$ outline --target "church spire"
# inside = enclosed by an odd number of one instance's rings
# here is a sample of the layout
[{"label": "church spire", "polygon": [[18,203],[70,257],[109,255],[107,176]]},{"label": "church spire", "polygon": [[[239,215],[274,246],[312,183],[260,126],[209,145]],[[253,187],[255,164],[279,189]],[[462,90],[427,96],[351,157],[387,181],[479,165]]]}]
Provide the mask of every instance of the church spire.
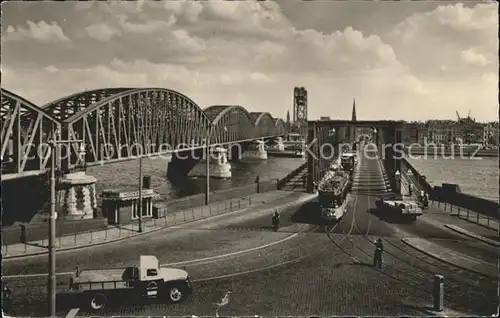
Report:
[{"label": "church spire", "polygon": [[355,99],[353,99],[352,117],[351,120],[353,121],[357,121],[356,112],[356,106]]}]

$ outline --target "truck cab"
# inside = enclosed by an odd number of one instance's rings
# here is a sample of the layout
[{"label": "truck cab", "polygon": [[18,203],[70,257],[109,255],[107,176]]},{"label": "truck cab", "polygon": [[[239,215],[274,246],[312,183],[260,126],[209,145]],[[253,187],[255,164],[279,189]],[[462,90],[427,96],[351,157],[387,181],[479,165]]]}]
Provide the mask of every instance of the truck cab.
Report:
[{"label": "truck cab", "polygon": [[144,255],[139,258],[139,264],[122,269],[89,269],[80,271],[78,267],[75,273],[70,279],[70,284],[69,293],[78,295],[78,299],[84,301],[86,306],[95,311],[103,309],[108,303],[113,302],[122,303],[137,299],[164,299],[173,303],[181,302],[192,292],[192,288],[187,271],[171,268],[161,267],[156,256]]}]

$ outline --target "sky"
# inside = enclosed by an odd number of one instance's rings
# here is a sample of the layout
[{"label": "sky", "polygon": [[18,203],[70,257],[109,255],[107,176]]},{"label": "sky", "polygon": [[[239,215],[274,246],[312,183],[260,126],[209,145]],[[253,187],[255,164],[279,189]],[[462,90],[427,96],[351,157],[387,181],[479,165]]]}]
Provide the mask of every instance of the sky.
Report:
[{"label": "sky", "polygon": [[305,87],[308,92],[308,120],[329,116],[333,119],[350,119],[354,98],[358,120],[395,119],[399,120],[456,119],[456,111],[463,117],[469,113],[479,121],[498,120],[498,29],[497,4],[420,1],[385,2],[363,1],[305,1],[285,0],[276,2],[232,1],[46,2],[2,2],[1,52],[2,86],[38,105],[81,91],[109,87],[155,87],[172,89],[187,95],[202,108],[216,104],[240,105],[253,112],[269,111],[274,117],[285,118],[287,110],[292,111],[294,86]]}]

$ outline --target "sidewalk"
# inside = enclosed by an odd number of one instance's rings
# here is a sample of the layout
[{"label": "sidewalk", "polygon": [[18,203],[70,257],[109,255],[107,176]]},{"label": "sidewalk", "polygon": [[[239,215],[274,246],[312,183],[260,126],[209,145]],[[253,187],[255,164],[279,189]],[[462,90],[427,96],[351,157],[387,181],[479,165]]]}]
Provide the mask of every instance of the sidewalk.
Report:
[{"label": "sidewalk", "polygon": [[[267,201],[281,198],[291,194],[290,192],[280,191],[273,191],[264,193],[254,194],[250,196],[213,203],[207,206],[200,206],[167,214],[167,216],[157,219],[148,219],[143,222],[143,233],[138,232],[138,224],[131,224],[120,226],[110,226],[104,230],[80,233],[69,236],[58,237],[56,240],[56,251],[63,251],[104,244],[118,241],[126,239],[167,228],[215,216],[244,210],[252,206],[260,206],[269,207]],[[39,241],[22,244],[2,245],[2,255],[4,260],[7,259],[18,258],[48,253],[47,244],[47,240]]]},{"label": "sidewalk", "polygon": [[458,267],[463,268],[488,276],[496,278],[497,276],[497,269],[495,265],[453,251],[449,249],[444,249],[439,245],[424,239],[418,238],[403,238],[402,241],[407,244],[420,251],[434,258],[436,258]]},{"label": "sidewalk", "polygon": [[473,211],[441,202],[434,201],[430,203],[432,208],[433,209],[439,212],[446,213],[456,216],[468,222],[476,224],[495,231],[499,230],[499,220],[486,216],[480,214]]}]

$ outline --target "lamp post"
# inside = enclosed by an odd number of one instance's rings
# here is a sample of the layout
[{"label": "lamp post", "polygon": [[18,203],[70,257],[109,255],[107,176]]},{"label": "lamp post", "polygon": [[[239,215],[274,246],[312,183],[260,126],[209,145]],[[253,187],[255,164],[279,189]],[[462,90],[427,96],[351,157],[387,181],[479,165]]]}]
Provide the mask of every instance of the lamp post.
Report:
[{"label": "lamp post", "polygon": [[142,215],[142,193],[143,188],[142,171],[142,152],[139,156],[139,200],[138,211],[139,221],[138,225],[139,227],[138,232],[141,233],[143,232]]},{"label": "lamp post", "polygon": [[83,144],[83,140],[58,140],[57,138],[61,133],[57,130],[55,133],[54,138],[48,143],[51,149],[50,190],[50,207],[49,230],[49,240],[48,244],[49,254],[49,279],[48,284],[49,306],[49,317],[56,317],[56,273],[55,269],[56,259],[55,251],[56,231],[56,220],[57,216],[56,209],[56,182],[55,171],[58,153],[56,150],[57,145],[64,143],[68,144],[73,143],[80,143],[79,156],[85,155],[85,145]]},{"label": "lamp post", "polygon": [[210,123],[210,125],[206,143],[206,172],[206,182],[205,201],[205,205],[208,205],[210,201],[210,157],[211,137],[214,127],[213,123]]},{"label": "lamp post", "polygon": [[399,193],[401,193],[401,174],[399,170],[398,169],[395,173],[395,177],[397,189],[398,194]]}]

